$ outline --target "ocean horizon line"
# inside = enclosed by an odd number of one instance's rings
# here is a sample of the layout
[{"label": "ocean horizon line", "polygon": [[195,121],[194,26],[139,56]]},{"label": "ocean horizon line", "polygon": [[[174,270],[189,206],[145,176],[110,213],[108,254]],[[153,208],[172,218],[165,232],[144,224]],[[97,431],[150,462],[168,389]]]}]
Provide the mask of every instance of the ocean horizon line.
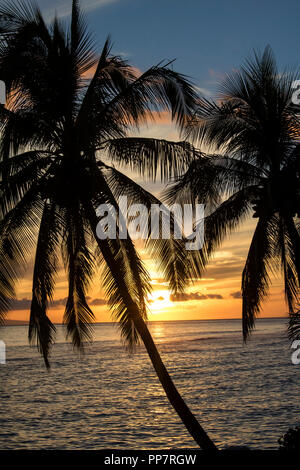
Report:
[{"label": "ocean horizon line", "polygon": [[[147,323],[175,323],[198,322],[204,322],[227,321],[225,320],[234,321],[232,320],[238,321],[242,321],[242,318],[214,318],[212,319],[192,319],[170,320],[148,320]],[[27,326],[29,323],[29,321],[23,320],[6,320],[4,324],[0,326],[4,327],[11,326]],[[286,316],[263,316],[257,319],[258,321],[263,320],[285,319],[289,318]],[[97,322],[92,322],[88,324],[94,325],[107,324],[118,324],[118,321],[101,321]],[[61,322],[54,322],[53,325],[58,326],[62,326],[65,324]]]}]

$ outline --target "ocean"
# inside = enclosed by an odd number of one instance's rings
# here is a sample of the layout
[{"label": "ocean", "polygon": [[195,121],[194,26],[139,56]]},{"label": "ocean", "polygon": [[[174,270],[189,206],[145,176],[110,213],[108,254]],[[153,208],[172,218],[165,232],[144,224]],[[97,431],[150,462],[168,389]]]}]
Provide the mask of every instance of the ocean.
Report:
[{"label": "ocean", "polygon": [[[57,326],[57,342],[53,348],[50,373],[45,368],[37,349],[28,347],[26,326],[8,326],[0,329],[0,339],[6,343],[7,364],[0,364],[0,449],[165,449],[196,448],[195,444],[168,402],[143,347],[139,347],[133,355],[123,347],[117,325],[109,323],[95,325],[93,343],[86,348],[85,354],[81,356],[65,341],[62,326]],[[246,346],[242,343],[241,320],[226,320],[167,322],[151,322],[150,328],[165,363],[179,390],[201,424],[220,448],[234,445],[244,445],[254,449],[278,449],[278,438],[290,428],[300,424],[300,407],[298,396],[300,385],[300,365],[293,365],[291,361],[292,349],[286,335],[286,319],[261,319]]]}]

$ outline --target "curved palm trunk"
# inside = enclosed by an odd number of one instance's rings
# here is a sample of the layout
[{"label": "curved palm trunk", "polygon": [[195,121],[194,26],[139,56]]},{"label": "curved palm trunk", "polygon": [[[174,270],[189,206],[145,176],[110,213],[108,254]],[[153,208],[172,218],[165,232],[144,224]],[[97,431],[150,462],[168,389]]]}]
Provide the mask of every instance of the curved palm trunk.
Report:
[{"label": "curved palm trunk", "polygon": [[[188,407],[179,393],[170,376],[162,360],[150,333],[147,326],[139,312],[136,304],[129,294],[124,294],[124,300],[128,306],[128,310],[132,313],[132,318],[136,328],[144,344],[154,368],[170,403],[182,421],[188,431],[198,445],[204,450],[214,451],[218,450],[216,446],[204,430]],[[117,263],[115,263],[108,244],[105,240],[99,240],[96,234],[97,217],[93,208],[90,204],[87,208],[88,217],[96,240],[102,253],[104,259],[114,277],[119,280]]]},{"label": "curved palm trunk", "polygon": [[217,450],[217,448],[206,432],[204,430],[188,407],[178,391],[171,378],[162,360],[150,333],[146,324],[142,318],[139,315],[134,322],[138,332],[145,346],[151,361],[164,390],[171,404],[181,419],[186,428],[199,446],[204,450]]}]

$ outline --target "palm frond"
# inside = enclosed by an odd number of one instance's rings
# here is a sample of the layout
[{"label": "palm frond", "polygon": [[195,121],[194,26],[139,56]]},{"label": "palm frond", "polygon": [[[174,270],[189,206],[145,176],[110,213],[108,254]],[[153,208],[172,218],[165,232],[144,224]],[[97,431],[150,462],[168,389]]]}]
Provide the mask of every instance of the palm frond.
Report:
[{"label": "palm frond", "polygon": [[88,244],[88,234],[85,229],[83,223],[80,208],[75,206],[72,210],[68,209],[65,214],[65,232],[63,236],[62,252],[63,256],[64,264],[68,274],[69,291],[63,320],[67,327],[67,335],[72,337],[73,346],[83,350],[84,341],[91,341],[92,324],[94,321],[94,315],[87,303],[86,295],[94,270],[94,258]]},{"label": "palm frond", "polygon": [[[139,340],[138,333],[135,324],[135,320],[137,316],[146,319],[147,315],[145,307],[144,298],[148,283],[148,279],[147,274],[139,260],[137,254],[133,257],[129,251],[125,254],[124,249],[125,245],[122,246],[119,239],[99,239],[97,236],[97,228],[98,220],[95,209],[92,203],[86,201],[85,206],[85,212],[86,216],[89,221],[91,231],[93,232],[99,248],[98,259],[102,258],[103,268],[102,282],[104,289],[112,315],[118,322],[120,327],[121,333],[127,347],[132,351]],[[107,203],[106,196],[102,203]],[[101,201],[98,197],[97,204]],[[143,297],[142,303],[139,301]],[[136,279],[132,278],[136,275]]]},{"label": "palm frond", "polygon": [[32,2],[19,1],[19,2],[10,1],[0,7],[0,32],[4,38],[1,42],[0,51],[0,65],[2,77],[5,81],[8,93],[22,85],[22,78],[24,78],[24,71],[27,70],[26,63],[30,57],[28,55],[29,50],[33,51],[34,47],[36,51],[35,58],[39,62],[37,51],[41,52],[39,40],[43,41],[49,45],[51,40],[49,32],[41,14],[40,10],[36,4]]},{"label": "palm frond", "polygon": [[[135,324],[135,317],[139,314],[142,318],[147,319],[147,313],[145,303],[146,294],[148,293],[149,278],[136,252],[131,248],[125,257],[124,252],[120,240],[99,240],[98,243],[105,265],[103,275],[103,285],[110,309],[113,317],[119,322],[121,333],[127,347],[132,351],[139,340],[139,336]],[[128,248],[131,242],[126,242]]]},{"label": "palm frond", "polygon": [[[122,337],[125,339],[125,344],[132,350],[139,339],[135,323],[135,316],[138,315],[145,320],[147,319],[147,301],[148,295],[151,291],[151,288],[149,275],[128,233],[126,238],[120,238],[118,234],[121,226],[125,223],[121,218],[122,216],[118,213],[119,207],[114,194],[103,173],[103,166],[96,170],[99,188],[99,192],[98,196],[94,202],[97,205],[105,203],[110,205],[115,208],[117,214],[116,223],[117,235],[116,239],[102,241],[98,239],[98,252],[101,256],[100,260],[104,263],[104,285],[113,317],[117,319],[120,323]],[[93,208],[89,207],[86,210],[95,224],[96,222]],[[122,273],[115,272],[115,261],[116,261]],[[109,256],[115,258],[115,260],[110,260],[113,264],[109,264]],[[126,289],[127,295],[123,297]]]},{"label": "palm frond", "polygon": [[129,84],[125,83],[121,84],[121,89],[104,107],[100,115],[103,123],[113,113],[120,124],[126,128],[130,125],[136,126],[138,124],[154,118],[154,113],[164,110],[170,110],[172,117],[180,127],[185,121],[187,116],[193,114],[197,96],[195,90],[184,76],[177,73],[171,70],[166,66],[154,66],[149,69],[139,77],[134,80],[131,79]]},{"label": "palm frond", "polygon": [[251,243],[246,262],[242,276],[243,316],[243,336],[246,341],[255,324],[256,317],[259,312],[261,303],[267,294],[270,281],[270,277],[269,273],[274,271],[274,255],[275,257],[279,225],[278,215],[274,215],[269,217],[263,217],[259,218]]},{"label": "palm frond", "polygon": [[297,311],[295,311],[289,314],[288,327],[288,336],[291,341],[298,340],[300,339],[300,315],[299,304],[298,307]]},{"label": "palm frond", "polygon": [[29,340],[31,344],[37,344],[39,350],[43,356],[47,368],[50,368],[49,359],[50,349],[54,339],[55,328],[47,315],[48,302],[53,299],[54,283],[57,270],[58,260],[57,254],[60,237],[59,236],[62,231],[61,224],[55,206],[45,203],[40,225],[35,258],[33,280],[32,299],[29,326]]},{"label": "palm frond", "polygon": [[111,46],[110,38],[108,37],[105,43],[98,61],[96,69],[88,85],[85,93],[83,97],[77,119],[77,126],[82,136],[87,138],[83,142],[86,148],[90,148],[92,142],[96,145],[102,145],[103,139],[109,139],[113,137],[120,137],[124,135],[124,124],[120,123],[118,114],[113,112],[106,113],[105,119],[102,119],[102,113],[105,108],[120,92],[122,90],[126,89],[135,78],[133,70],[125,61],[118,57],[114,56],[110,56]]},{"label": "palm frond", "polygon": [[3,322],[5,316],[11,305],[12,300],[15,298],[15,284],[25,270],[30,250],[34,245],[36,236],[36,232],[42,212],[43,205],[36,187],[32,187],[18,203],[0,222],[0,323]]},{"label": "palm frond", "polygon": [[116,198],[126,194],[129,204],[130,202],[143,204],[148,210],[148,230],[151,226],[151,205],[159,205],[170,218],[170,238],[157,237],[159,238],[151,238],[151,232],[149,231],[147,240],[145,242],[146,248],[155,261],[158,270],[167,281],[172,292],[182,292],[190,280],[195,277],[195,270],[194,261],[190,252],[186,251],[185,246],[186,239],[176,239],[174,234],[176,221],[173,214],[167,207],[162,204],[160,200],[151,194],[131,179],[114,168],[100,163],[104,167],[107,180],[110,187]]},{"label": "palm frond", "polygon": [[74,59],[74,64],[76,67],[76,71],[78,75],[78,78],[90,69],[96,62],[93,50],[94,45],[91,36],[88,32],[84,17],[80,9],[78,0],[73,0],[72,5],[71,25],[70,30],[70,44],[71,54]]},{"label": "palm frond", "polygon": [[292,85],[298,74],[285,72],[279,75],[273,55],[270,49],[266,48],[263,54],[255,54],[253,59],[248,60],[245,66],[227,77],[220,87],[220,98],[217,102],[201,99],[194,115],[188,121],[186,131],[189,136],[215,149],[225,151],[229,154],[255,164],[260,168],[273,167],[278,167],[279,159],[289,150],[290,140],[300,134],[294,131],[299,127],[299,118],[291,107]]},{"label": "palm frond", "polygon": [[204,246],[201,252],[202,260],[204,267],[214,252],[229,234],[239,226],[249,215],[252,209],[251,202],[256,190],[256,186],[250,186],[240,190],[227,199],[214,211],[209,215],[204,218],[205,235]]},{"label": "palm frond", "polygon": [[173,142],[164,140],[145,138],[131,138],[112,139],[107,144],[108,154],[112,161],[124,166],[125,165],[154,181],[159,177],[161,181],[166,181],[177,176],[187,170],[188,166],[194,160],[196,153],[194,147],[187,142]]},{"label": "palm frond", "polygon": [[214,155],[198,154],[196,159],[190,164],[189,169],[172,184],[163,191],[163,199],[170,204],[179,203],[192,204],[196,201],[199,203],[205,204],[207,213],[214,211],[221,203],[226,198],[230,197],[241,190],[251,186],[254,194],[254,186],[262,184],[266,175],[259,169],[250,163],[226,156],[220,155]]},{"label": "palm frond", "polygon": [[[290,314],[294,314],[294,308],[298,301],[299,295],[299,277],[300,271],[298,271],[300,266],[299,261],[300,261],[299,254],[299,235],[295,228],[292,231],[293,219],[280,216],[280,225],[278,245],[278,250],[280,250],[281,259],[285,288],[285,295]],[[296,230],[297,238],[294,237],[294,230]]]},{"label": "palm frond", "polygon": [[46,175],[46,172],[52,162],[51,157],[40,158],[38,153],[25,156],[28,157],[27,163],[25,166],[23,158],[23,165],[19,167],[19,171],[9,175],[8,172],[12,167],[11,165],[13,158],[5,161],[1,166],[5,173],[0,184],[0,214],[2,218],[11,210],[14,208],[17,203],[21,201],[24,196],[32,186],[36,187],[36,183],[41,178]]}]

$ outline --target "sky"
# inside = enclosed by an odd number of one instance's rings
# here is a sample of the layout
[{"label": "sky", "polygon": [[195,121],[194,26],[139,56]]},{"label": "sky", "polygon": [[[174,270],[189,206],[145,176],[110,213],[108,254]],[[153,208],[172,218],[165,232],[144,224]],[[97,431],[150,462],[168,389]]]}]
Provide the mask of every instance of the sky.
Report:
[{"label": "sky", "polygon": [[[173,65],[174,69],[188,76],[205,97],[214,97],[225,74],[237,69],[254,50],[263,50],[266,45],[270,45],[275,54],[281,71],[286,67],[297,68],[300,63],[298,50],[300,2],[292,0],[265,0],[207,1],[185,0],[81,0],[81,6],[85,11],[90,30],[94,33],[96,48],[100,51],[108,33],[111,37],[113,45],[112,53],[121,56],[142,71],[162,61],[176,60]],[[255,225],[255,219],[250,219],[220,247],[202,279],[194,283],[181,300],[175,302],[151,260],[143,250],[142,257],[151,275],[153,292],[150,302],[149,320],[164,320],[241,318],[241,300],[240,290],[242,269]],[[15,304],[15,310],[8,315],[10,319],[27,320],[31,294],[32,274],[30,268],[18,286],[18,300]],[[282,316],[286,312],[281,276],[274,279],[268,300],[264,303],[261,316]],[[140,130],[140,135],[174,140],[178,139],[177,131],[166,117]],[[56,12],[63,21],[67,21],[71,6],[71,0],[37,0],[43,13],[49,21]],[[109,321],[110,317],[98,277],[89,294],[91,305],[98,321]],[[59,275],[54,304],[51,309],[50,315],[53,321],[61,321],[66,290],[65,276],[62,270]],[[139,180],[142,184],[156,192],[160,188]]]}]

